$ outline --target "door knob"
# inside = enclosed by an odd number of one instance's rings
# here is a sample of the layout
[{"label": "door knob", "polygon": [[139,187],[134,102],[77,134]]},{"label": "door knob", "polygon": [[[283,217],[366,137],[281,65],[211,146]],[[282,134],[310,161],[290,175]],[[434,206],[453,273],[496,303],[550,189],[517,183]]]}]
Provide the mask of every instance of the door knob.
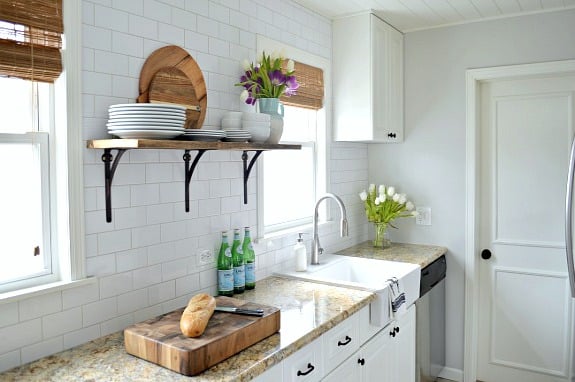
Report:
[{"label": "door knob", "polygon": [[482,259],[486,260],[491,258],[491,251],[488,249],[483,249],[481,253],[481,255]]}]

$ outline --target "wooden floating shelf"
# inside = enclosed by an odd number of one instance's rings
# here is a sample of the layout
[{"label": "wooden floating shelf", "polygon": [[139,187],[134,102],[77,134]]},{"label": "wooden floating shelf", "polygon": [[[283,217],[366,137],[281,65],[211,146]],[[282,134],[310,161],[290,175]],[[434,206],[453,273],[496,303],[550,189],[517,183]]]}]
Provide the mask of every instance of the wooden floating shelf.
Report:
[{"label": "wooden floating shelf", "polygon": [[91,140],[87,141],[87,147],[91,149],[162,149],[205,150],[225,150],[248,151],[267,150],[296,149],[301,149],[301,145],[285,144],[272,144],[258,143],[236,142],[223,142],[219,141],[215,142],[190,141],[178,140],[133,139],[102,139],[100,140]]},{"label": "wooden floating shelf", "polygon": [[[171,140],[139,139],[104,139],[87,141],[87,147],[91,149],[103,149],[102,161],[105,165],[105,190],[106,212],[106,222],[112,222],[111,189],[114,174],[121,158],[125,151],[133,149],[177,149],[185,151],[183,158],[185,165],[185,210],[189,213],[189,191],[192,175],[201,157],[206,151],[219,150],[242,151],[244,190],[244,204],[247,204],[247,183],[254,164],[263,151],[272,150],[300,150],[302,145],[286,144],[273,144],[238,142],[214,142]],[[190,151],[198,151],[191,164]],[[256,152],[248,163],[248,151]],[[111,150],[117,150],[116,158],[112,155]]]}]

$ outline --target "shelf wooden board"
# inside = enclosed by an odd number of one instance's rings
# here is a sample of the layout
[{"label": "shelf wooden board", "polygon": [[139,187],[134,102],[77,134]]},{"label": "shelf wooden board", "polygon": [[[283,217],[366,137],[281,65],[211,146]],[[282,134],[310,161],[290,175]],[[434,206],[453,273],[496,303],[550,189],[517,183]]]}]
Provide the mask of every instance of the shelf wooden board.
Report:
[{"label": "shelf wooden board", "polygon": [[267,150],[296,149],[301,149],[301,145],[289,144],[272,144],[258,143],[236,142],[210,142],[194,141],[172,140],[138,139],[103,139],[99,140],[87,140],[87,148],[96,149],[171,149],[194,150],[235,150],[244,151]]}]

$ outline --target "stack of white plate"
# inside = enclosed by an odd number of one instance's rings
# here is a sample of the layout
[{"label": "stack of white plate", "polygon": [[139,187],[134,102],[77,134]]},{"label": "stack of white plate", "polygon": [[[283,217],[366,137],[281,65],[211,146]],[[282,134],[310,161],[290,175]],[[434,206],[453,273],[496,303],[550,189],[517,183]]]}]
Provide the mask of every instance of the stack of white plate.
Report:
[{"label": "stack of white plate", "polygon": [[248,141],[251,137],[251,135],[248,131],[242,130],[232,129],[228,129],[224,131],[226,135],[225,141],[234,142],[244,142]]},{"label": "stack of white plate", "polygon": [[200,141],[220,141],[226,137],[226,132],[219,130],[197,129],[186,129],[183,135],[177,139]]},{"label": "stack of white plate", "polygon": [[186,118],[186,110],[183,106],[163,104],[145,103],[134,103],[132,104],[118,104],[109,106],[108,132],[121,138],[146,139],[169,139],[183,134],[185,130],[184,126]]}]

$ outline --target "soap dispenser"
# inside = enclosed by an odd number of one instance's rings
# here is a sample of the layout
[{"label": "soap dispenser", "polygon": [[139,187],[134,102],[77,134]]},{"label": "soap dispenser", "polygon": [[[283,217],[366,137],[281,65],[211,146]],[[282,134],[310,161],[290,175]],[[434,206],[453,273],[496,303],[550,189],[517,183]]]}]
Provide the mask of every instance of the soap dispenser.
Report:
[{"label": "soap dispenser", "polygon": [[303,242],[302,233],[298,233],[299,237],[295,246],[294,247],[294,252],[296,264],[295,270],[299,272],[306,271],[307,269],[307,255],[306,248]]}]

